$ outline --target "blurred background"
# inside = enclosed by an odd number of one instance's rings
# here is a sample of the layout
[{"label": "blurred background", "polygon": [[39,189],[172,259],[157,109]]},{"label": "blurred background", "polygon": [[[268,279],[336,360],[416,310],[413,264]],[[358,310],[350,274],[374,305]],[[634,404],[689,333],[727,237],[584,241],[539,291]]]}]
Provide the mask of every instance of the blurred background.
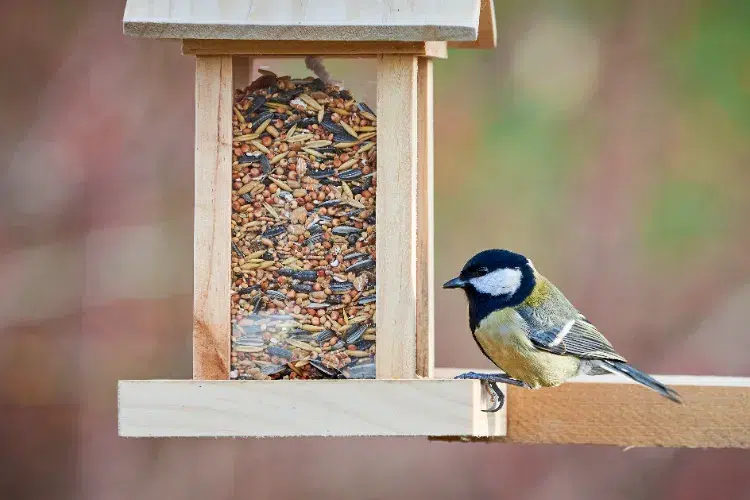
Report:
[{"label": "blurred background", "polygon": [[[3,0],[0,7],[0,238],[0,497],[11,499],[90,499],[379,498],[650,499],[750,498],[750,454],[746,451],[645,449],[432,443],[425,439],[287,440],[125,440],[116,436],[116,380],[191,377],[192,240],[194,60],[181,55],[179,43],[130,39],[122,35],[123,0]],[[636,366],[653,373],[750,376],[750,227],[750,4],[742,1],[497,1],[499,45],[496,51],[452,51],[448,60],[435,62],[436,208],[436,283],[452,278],[472,253],[488,247],[505,247],[527,254]],[[462,295],[437,290],[437,366],[491,368],[470,338]],[[374,65],[370,62],[327,61],[329,71],[362,100],[375,104]],[[260,61],[282,73],[307,77],[303,63]]]}]

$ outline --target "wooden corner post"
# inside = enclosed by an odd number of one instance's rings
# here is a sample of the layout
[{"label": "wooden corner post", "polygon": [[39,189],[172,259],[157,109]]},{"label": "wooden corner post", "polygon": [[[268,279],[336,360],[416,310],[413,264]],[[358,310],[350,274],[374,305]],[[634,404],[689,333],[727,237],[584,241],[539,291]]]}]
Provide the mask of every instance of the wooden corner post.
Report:
[{"label": "wooden corner post", "polygon": [[231,56],[196,56],[195,214],[194,225],[194,295],[193,328],[193,379],[198,380],[225,380],[229,378],[230,355],[230,286],[231,208],[233,72]]},{"label": "wooden corner post", "polygon": [[416,217],[417,179],[417,57],[410,55],[380,55],[377,60],[378,166],[376,217],[379,225],[376,248],[377,295],[376,310],[377,335],[376,374],[378,379],[416,378],[417,348]]},{"label": "wooden corner post", "polygon": [[431,58],[418,58],[418,140],[417,217],[417,359],[416,371],[418,376],[432,379],[434,372],[434,207],[433,201],[434,181],[433,103],[433,62]]}]

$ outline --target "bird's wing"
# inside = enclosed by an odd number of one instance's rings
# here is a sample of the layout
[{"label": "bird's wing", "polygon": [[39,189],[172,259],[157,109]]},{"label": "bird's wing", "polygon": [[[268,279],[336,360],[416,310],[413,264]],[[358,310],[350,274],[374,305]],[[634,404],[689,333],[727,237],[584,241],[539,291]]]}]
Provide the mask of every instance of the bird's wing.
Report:
[{"label": "bird's wing", "polygon": [[533,331],[529,333],[530,340],[537,348],[554,354],[565,355],[570,355],[585,359],[597,359],[626,361],[623,357],[616,353],[608,340],[582,315],[578,314],[563,324],[550,329]]}]

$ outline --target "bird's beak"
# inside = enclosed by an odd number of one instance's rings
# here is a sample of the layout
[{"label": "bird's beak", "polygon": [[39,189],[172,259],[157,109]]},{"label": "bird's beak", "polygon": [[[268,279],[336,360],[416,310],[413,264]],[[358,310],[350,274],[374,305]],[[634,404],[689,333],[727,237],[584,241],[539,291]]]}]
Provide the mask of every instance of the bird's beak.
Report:
[{"label": "bird's beak", "polygon": [[462,288],[466,285],[466,281],[463,280],[459,277],[457,277],[443,284],[443,288],[445,289]]}]

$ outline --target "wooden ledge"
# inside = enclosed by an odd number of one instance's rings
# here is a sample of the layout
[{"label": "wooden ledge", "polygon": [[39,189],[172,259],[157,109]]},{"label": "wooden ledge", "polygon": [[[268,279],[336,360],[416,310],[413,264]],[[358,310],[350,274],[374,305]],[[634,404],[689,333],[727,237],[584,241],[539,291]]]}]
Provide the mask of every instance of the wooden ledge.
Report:
[{"label": "wooden ledge", "polygon": [[316,55],[340,58],[353,58],[374,57],[381,54],[395,54],[444,59],[447,58],[447,43],[438,41],[418,42],[336,41],[318,41],[314,42],[290,40],[259,40],[185,39],[182,43],[182,54],[187,55],[250,55],[258,57],[303,57],[309,55]]},{"label": "wooden ledge", "polygon": [[307,436],[440,436],[463,435],[478,436],[497,435],[505,430],[504,414],[489,415],[479,410],[489,403],[482,401],[484,392],[477,381],[420,379],[414,380],[235,381],[152,380],[148,381],[120,381],[118,387],[118,419],[119,435],[126,437],[274,437]]},{"label": "wooden ledge", "polygon": [[[518,443],[598,444],[622,446],[711,448],[715,447],[750,448],[750,377],[656,376],[659,380],[675,388],[683,398],[684,404],[678,405],[669,401],[650,390],[631,382],[624,377],[602,375],[569,382],[558,387],[533,391],[509,386],[506,402],[507,412],[507,432],[504,437],[495,438],[459,437],[438,437],[430,439],[445,441],[488,441]],[[472,370],[447,369],[435,369],[437,378],[451,378],[457,374]]]},{"label": "wooden ledge", "polygon": [[451,380],[456,374],[470,370],[436,369],[436,376],[445,379],[314,381],[193,381],[189,380],[119,381],[119,435],[129,437],[234,437],[333,436],[428,436],[435,441],[472,441],[517,443],[596,444],[645,447],[750,448],[750,378],[728,377],[657,376],[659,380],[675,388],[683,396],[684,405],[674,404],[653,392],[618,376],[592,377],[570,382],[559,387],[534,391],[512,387],[501,387],[507,394],[505,408],[494,415],[482,412],[489,404],[478,381]]}]

